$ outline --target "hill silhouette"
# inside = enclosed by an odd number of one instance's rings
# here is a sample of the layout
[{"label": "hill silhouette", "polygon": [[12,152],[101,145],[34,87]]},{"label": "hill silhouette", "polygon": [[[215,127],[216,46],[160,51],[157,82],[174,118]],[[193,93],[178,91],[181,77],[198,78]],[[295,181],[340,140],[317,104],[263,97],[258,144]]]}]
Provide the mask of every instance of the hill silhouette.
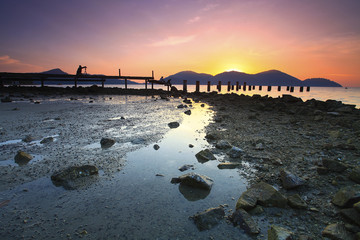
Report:
[{"label": "hill silhouette", "polygon": [[328,79],[320,78],[306,79],[308,80],[303,81],[295,77],[285,73],[278,70],[270,70],[254,74],[249,74],[242,72],[233,71],[225,72],[213,76],[209,74],[202,73],[198,73],[191,71],[183,71],[169,76],[164,79],[166,80],[171,79],[171,84],[182,84],[184,79],[188,81],[188,84],[196,84],[196,81],[200,81],[200,84],[207,84],[208,80],[212,84],[216,84],[220,81],[225,84],[230,81],[232,85],[235,85],[238,81],[241,86],[245,81],[247,85],[278,86],[311,86],[334,87],[341,87],[341,85],[335,82]]}]

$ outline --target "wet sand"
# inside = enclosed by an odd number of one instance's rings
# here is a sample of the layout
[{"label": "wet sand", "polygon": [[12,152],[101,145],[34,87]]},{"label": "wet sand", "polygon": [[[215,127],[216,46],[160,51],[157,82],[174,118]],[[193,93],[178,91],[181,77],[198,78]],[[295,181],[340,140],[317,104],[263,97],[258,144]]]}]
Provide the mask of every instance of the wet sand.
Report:
[{"label": "wet sand", "polygon": [[[158,96],[166,93],[161,91],[154,97],[147,97],[107,95],[106,91],[89,95],[88,91],[67,94],[65,93],[60,94],[29,96],[30,92],[13,92],[12,98],[19,101],[0,104],[1,118],[0,138],[3,164],[0,168],[1,174],[1,201],[11,200],[6,206],[1,208],[1,235],[3,239],[26,238],[47,239],[51,237],[58,239],[83,237],[96,240],[100,237],[129,239],[155,236],[161,240],[174,236],[193,239],[216,238],[226,235],[227,239],[247,238],[266,239],[268,229],[272,223],[287,228],[299,236],[321,238],[321,232],[329,223],[346,222],[338,213],[339,209],[331,203],[331,199],[341,187],[356,184],[348,178],[350,170],[359,164],[359,141],[360,131],[359,110],[349,110],[335,103],[324,104],[315,102],[305,104],[298,101],[282,99],[270,99],[257,96],[250,97],[231,95],[175,93],[168,101]],[[215,228],[205,232],[199,232],[191,221],[185,218],[205,209],[228,203],[227,216],[234,211],[237,199],[247,186],[261,181],[269,183],[286,196],[297,193],[307,202],[307,209],[299,210],[288,207],[284,209],[264,208],[264,213],[252,217],[262,229],[258,236],[249,236],[225,221]],[[196,148],[192,150],[181,148],[173,151],[156,153],[177,159],[174,165],[162,167],[173,169],[162,177],[156,177],[156,173],[163,175],[165,171],[161,171],[162,162],[151,162],[145,171],[150,171],[150,175],[136,176],[139,166],[147,165],[144,161],[133,167],[138,158],[143,159],[153,150],[152,145],[164,139],[164,145],[160,145],[160,150],[180,143],[173,140],[166,143],[167,139],[179,138],[186,129],[182,129],[172,138],[168,138],[169,129],[167,123],[173,121],[183,122],[185,114],[175,107],[183,102],[180,96],[189,97],[200,102],[196,107],[206,102],[214,112],[208,117],[213,119],[207,127],[208,120],[201,122],[206,128],[200,127],[194,138]],[[220,190],[224,185],[224,192],[215,189],[205,199],[189,204],[177,187],[169,183],[171,178],[182,174],[176,169],[183,163],[196,164],[197,169],[214,175],[225,175],[217,180]],[[54,187],[49,179],[52,172],[74,164],[95,164],[101,171],[98,179],[94,179],[96,184],[74,191]],[[231,161],[224,152],[214,147],[219,140],[226,140],[245,151],[245,155],[239,160],[243,168],[232,170],[220,170],[215,166],[222,161]],[[305,185],[293,190],[284,189],[279,178],[279,172],[283,167],[307,181]],[[337,159],[349,167],[345,172],[319,175],[316,169],[324,158]],[[15,154],[20,148],[37,156],[37,160],[21,167],[11,163]],[[205,165],[197,163],[194,157],[197,151],[206,148],[212,148],[218,159]],[[150,179],[150,186],[160,186],[147,201],[142,185],[121,185],[137,178]],[[110,150],[101,150],[99,142],[103,136],[115,138],[117,142]],[[19,140],[28,135],[34,136],[35,141],[30,143],[6,141]],[[55,141],[47,144],[39,144],[40,140],[51,135]],[[35,203],[40,198],[49,198],[42,206]],[[137,222],[142,218],[147,219],[147,224]],[[156,222],[167,226],[163,231]],[[22,197],[29,199],[27,203],[21,202]],[[119,211],[127,217],[119,217]],[[131,204],[123,204],[131,199]],[[208,140],[203,139],[207,134]]]}]

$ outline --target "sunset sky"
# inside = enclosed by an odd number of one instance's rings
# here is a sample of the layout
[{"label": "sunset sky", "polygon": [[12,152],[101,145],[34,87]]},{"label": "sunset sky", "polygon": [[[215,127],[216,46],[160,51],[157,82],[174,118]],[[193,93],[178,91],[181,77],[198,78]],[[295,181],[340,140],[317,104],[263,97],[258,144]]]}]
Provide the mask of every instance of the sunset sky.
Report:
[{"label": "sunset sky", "polygon": [[39,72],[56,68],[74,74],[78,65],[86,65],[89,73],[96,74],[117,75],[120,67],[123,75],[140,75],[149,76],[154,69],[156,78],[164,77],[181,71],[188,70],[215,75],[224,71],[233,70],[252,73],[275,69],[285,72],[302,80],[315,77],[323,77],[336,81],[344,86],[360,86],[360,0],[151,0],[0,0],[0,72]]}]

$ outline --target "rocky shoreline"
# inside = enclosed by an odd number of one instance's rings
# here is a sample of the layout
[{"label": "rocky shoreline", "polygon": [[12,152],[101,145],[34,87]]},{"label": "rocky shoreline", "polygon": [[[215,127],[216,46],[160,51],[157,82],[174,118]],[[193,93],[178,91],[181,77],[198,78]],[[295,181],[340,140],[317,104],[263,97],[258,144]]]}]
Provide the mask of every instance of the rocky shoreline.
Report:
[{"label": "rocky shoreline", "polygon": [[[227,167],[238,168],[251,185],[244,193],[234,193],[236,205],[228,207],[234,210],[226,217],[229,221],[238,226],[255,238],[264,239],[266,234],[269,239],[319,239],[323,238],[338,239],[360,239],[359,205],[360,197],[359,181],[360,149],[360,110],[351,105],[346,105],[334,100],[323,101],[311,100],[304,102],[300,99],[285,94],[282,98],[271,98],[254,95],[253,97],[233,94],[199,93],[184,93],[180,91],[168,92],[161,90],[142,90],[104,89],[92,86],[88,88],[19,88],[13,87],[0,89],[1,98],[9,100],[15,96],[30,98],[40,95],[49,96],[58,95],[62,96],[113,95],[142,95],[146,96],[159,95],[164,99],[172,97],[191,98],[195,101],[208,103],[216,113],[214,120],[206,129],[208,142],[213,144],[212,153],[223,153],[228,156],[219,163],[220,170]],[[224,215],[222,211],[216,208],[220,215],[216,219],[221,219]],[[48,174],[45,169],[41,174]],[[213,209],[207,212],[214,213]],[[121,168],[122,163],[116,167]],[[193,216],[198,219],[203,217]]]}]

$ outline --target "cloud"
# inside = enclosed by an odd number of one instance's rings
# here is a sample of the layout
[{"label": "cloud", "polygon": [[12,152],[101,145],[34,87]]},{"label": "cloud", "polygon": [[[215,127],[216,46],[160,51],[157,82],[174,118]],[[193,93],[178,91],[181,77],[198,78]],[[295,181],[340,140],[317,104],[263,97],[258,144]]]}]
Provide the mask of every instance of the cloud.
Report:
[{"label": "cloud", "polygon": [[152,44],[150,45],[156,47],[169,46],[173,46],[186,43],[192,41],[195,37],[195,35],[190,35],[188,36],[172,36],[168,37],[165,39],[159,41]]},{"label": "cloud", "polygon": [[197,16],[193,18],[188,20],[188,23],[191,24],[199,21],[201,19],[199,18],[201,17]]},{"label": "cloud", "polygon": [[205,12],[206,12],[214,9],[218,7],[219,5],[220,4],[216,4],[212,3],[207,5],[200,11]]},{"label": "cloud", "polygon": [[15,64],[20,63],[20,61],[15,59],[12,59],[10,56],[6,55],[2,55],[4,56],[0,56],[0,64]]},{"label": "cloud", "polygon": [[35,72],[44,71],[44,68],[39,66],[30,64],[24,63],[19,60],[13,58],[7,55],[0,55],[0,71],[13,72]]}]

